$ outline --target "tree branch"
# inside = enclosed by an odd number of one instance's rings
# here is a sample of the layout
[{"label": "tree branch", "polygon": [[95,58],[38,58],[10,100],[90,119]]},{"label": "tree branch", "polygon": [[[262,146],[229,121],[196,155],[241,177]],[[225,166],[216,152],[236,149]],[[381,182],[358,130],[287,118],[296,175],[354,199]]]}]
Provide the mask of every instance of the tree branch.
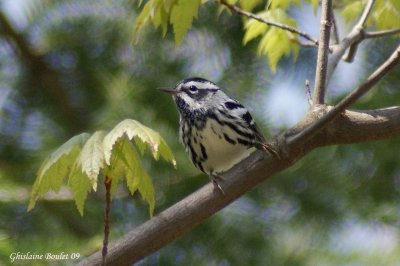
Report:
[{"label": "tree branch", "polygon": [[400,32],[400,28],[396,28],[398,29],[393,29],[380,31],[372,32],[364,32],[363,36],[365,39],[376,38],[383,37],[385,36],[399,34]]},{"label": "tree branch", "polygon": [[268,20],[265,19],[257,15],[250,12],[248,12],[238,7],[239,6],[232,5],[228,3],[224,0],[215,0],[218,2],[223,5],[227,7],[231,10],[236,13],[256,20],[266,24],[270,26],[278,27],[279,28],[299,35],[308,40],[316,46],[318,46],[318,41],[306,32],[300,30],[284,24]]},{"label": "tree branch", "polygon": [[335,45],[339,44],[339,40],[340,40],[339,36],[339,32],[337,23],[334,12],[332,9],[332,30],[333,42],[332,40],[333,45]]},{"label": "tree branch", "polygon": [[358,22],[355,26],[355,28],[359,29],[361,36],[360,40],[357,41],[351,44],[346,55],[344,56],[343,60],[347,62],[352,62],[357,52],[359,43],[364,39],[364,25],[366,22],[372,10],[372,8],[375,2],[375,0],[369,0],[366,5],[360,18]]},{"label": "tree branch", "polygon": [[341,113],[353,103],[357,100],[369,90],[386,74],[391,70],[399,63],[400,59],[400,44],[397,48],[387,60],[369,76],[366,81],[357,88],[346,97],[339,102],[334,108],[327,113],[320,119],[307,128],[302,131],[297,135],[291,138],[290,141],[297,142],[305,141],[308,138],[315,134]]},{"label": "tree branch", "polygon": [[356,23],[356,27],[363,27],[369,16],[372,10],[372,8],[375,2],[375,0],[369,0],[366,5],[360,18],[357,24]]},{"label": "tree branch", "polygon": [[[350,62],[352,61],[356,53],[358,45],[364,38],[364,25],[372,9],[375,0],[369,0],[366,5],[360,18],[346,37],[342,40],[338,46],[336,46],[329,61],[328,66],[327,79],[329,80],[332,75],[334,70],[339,62],[343,57],[345,61]],[[346,56],[344,56],[345,53],[349,47],[351,48]]]},{"label": "tree branch", "polygon": [[[107,260],[110,265],[131,265],[173,241],[199,224],[203,221],[229,204],[259,183],[264,181],[276,173],[290,166],[317,147],[335,144],[344,144],[382,139],[396,136],[400,136],[400,106],[388,108],[361,112],[351,111],[346,111],[345,115],[341,116],[326,127],[322,132],[306,142],[301,143],[287,142],[288,134],[294,134],[308,125],[304,124],[278,137],[276,141],[277,145],[286,151],[284,159],[279,160],[275,157],[261,151],[256,152],[224,174],[224,178],[220,183],[224,190],[225,196],[215,190],[213,184],[209,183],[193,193],[115,241],[110,245]],[[101,265],[101,250],[80,262],[79,265]],[[314,119],[318,119],[318,115],[313,115]],[[313,122],[310,120],[305,123]]]},{"label": "tree branch", "polygon": [[332,22],[332,0],[323,0],[321,6],[322,11],[321,15],[320,36],[320,40],[318,48],[317,62],[315,78],[315,82],[313,98],[313,104],[317,105],[320,104],[324,104],[324,100],[325,96],[327,80],[327,69],[329,49],[330,34],[331,30]]}]

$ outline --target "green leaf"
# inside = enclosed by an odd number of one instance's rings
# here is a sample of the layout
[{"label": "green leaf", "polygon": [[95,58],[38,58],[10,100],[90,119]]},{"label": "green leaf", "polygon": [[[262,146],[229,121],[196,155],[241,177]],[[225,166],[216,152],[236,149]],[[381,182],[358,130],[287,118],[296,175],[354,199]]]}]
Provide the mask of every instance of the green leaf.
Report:
[{"label": "green leaf", "polygon": [[175,167],[176,163],[173,154],[166,143],[157,132],[132,119],[126,119],[120,123],[107,134],[103,131],[97,131],[91,136],[85,133],[72,138],[64,144],[45,160],[38,172],[38,176],[34,185],[28,210],[33,208],[38,198],[51,189],[58,191],[64,178],[68,176],[68,185],[71,189],[78,210],[83,216],[84,206],[88,193],[92,189],[96,191],[99,174],[103,174],[105,178],[112,178],[112,192],[114,191],[117,184],[121,179],[125,177],[127,181],[127,186],[132,194],[138,190],[142,197],[149,205],[150,215],[153,213],[155,204],[154,188],[150,177],[144,169],[137,151],[130,140],[134,140],[139,150],[143,153],[148,146],[155,160],[158,160],[160,156],[172,163]]},{"label": "green leaf", "polygon": [[290,54],[290,42],[287,38],[286,33],[282,29],[273,28],[265,35],[260,43],[260,47],[259,51],[263,54],[267,55],[271,69],[274,73],[276,71],[276,67],[278,63],[282,56]]},{"label": "green leaf", "polygon": [[372,12],[372,17],[374,21],[375,24],[379,30],[383,30],[400,27],[400,1],[398,0],[378,0],[377,2],[376,0],[376,4],[373,14]]},{"label": "green leaf", "polygon": [[[243,44],[246,44],[257,37],[265,34],[268,28],[268,25],[264,23],[262,23],[256,20],[252,19],[250,21],[249,19],[245,25],[245,34],[243,40]],[[265,12],[258,14],[262,17],[265,16],[266,12]]]},{"label": "green leaf", "polygon": [[341,14],[347,21],[351,21],[354,20],[360,16],[364,5],[363,1],[359,0],[357,1],[353,1],[349,4],[348,4],[341,10]]},{"label": "green leaf", "polygon": [[69,171],[74,164],[80,152],[82,147],[89,137],[90,135],[86,133],[82,133],[82,134],[75,136],[62,145],[45,160],[38,171],[37,176],[31,194],[30,201],[28,207],[28,211],[34,207],[36,202],[38,198],[43,196],[47,192],[50,190],[58,191],[59,190],[64,179],[68,175]]},{"label": "green leaf", "polygon": [[308,0],[309,3],[310,1],[313,9],[314,14],[318,13],[317,12],[318,7],[319,3],[319,0]]},{"label": "green leaf", "polygon": [[113,128],[104,138],[103,143],[105,157],[104,158],[108,167],[105,174],[114,181],[114,177],[118,178],[122,176],[126,177],[128,188],[132,194],[138,190],[142,197],[149,205],[150,216],[153,214],[155,203],[154,189],[151,179],[143,167],[138,154],[136,150],[133,146],[130,140],[134,140],[136,145],[141,153],[145,151],[146,146],[150,148],[154,159],[158,160],[160,156],[171,163],[176,167],[176,162],[170,149],[166,143],[157,132],[132,119],[126,119]]},{"label": "green leaf", "polygon": [[109,176],[124,175],[126,178],[127,185],[132,195],[138,190],[142,197],[149,205],[149,212],[151,217],[154,211],[155,203],[155,194],[154,189],[151,178],[147,173],[142,164],[139,156],[132,144],[127,137],[128,136],[123,136],[117,140],[117,141],[114,145],[113,153],[111,161],[110,169],[107,174]]},{"label": "green leaf", "polygon": [[91,183],[93,190],[96,191],[97,187],[97,182],[100,171],[104,166],[104,159],[103,140],[105,135],[105,131],[97,131],[89,138],[83,147],[78,158],[77,164],[81,167],[82,171],[87,175]]},{"label": "green leaf", "polygon": [[177,46],[179,46],[188,30],[192,26],[193,18],[197,18],[198,9],[201,3],[201,0],[194,0],[190,1],[186,0],[179,0],[178,4],[174,6],[171,11],[171,15],[170,20],[173,26],[175,38],[175,42]]},{"label": "green leaf", "polygon": [[139,35],[141,31],[147,23],[150,18],[150,13],[152,10],[152,5],[153,5],[152,1],[148,1],[137,18],[134,25],[133,38],[135,42],[138,42],[139,38]]},{"label": "green leaf", "polygon": [[83,172],[79,159],[77,159],[70,173],[68,180],[68,185],[71,189],[78,210],[81,215],[83,215],[84,209],[84,204],[86,200],[88,192],[92,189],[92,183],[87,174]]},{"label": "green leaf", "polygon": [[150,149],[154,158],[154,159],[158,160],[160,155],[167,161],[171,162],[175,167],[176,163],[172,152],[166,143],[157,132],[145,126],[137,121],[130,119],[126,119],[121,122],[110,131],[104,138],[103,144],[104,146],[105,161],[107,165],[111,165],[110,164],[111,155],[113,147],[117,140],[125,135],[126,135],[130,141],[134,138],[136,143],[140,141],[147,145]]},{"label": "green leaf", "polygon": [[153,23],[154,27],[157,28],[160,26],[161,26],[162,30],[162,32],[163,38],[166,34],[168,29],[169,15],[166,10],[167,9],[161,8],[154,14]]},{"label": "green leaf", "polygon": [[[258,45],[258,55],[265,55],[268,57],[270,66],[272,71],[276,72],[276,67],[282,57],[290,55],[291,50],[292,51],[295,59],[298,53],[298,45],[291,40],[297,38],[297,36],[291,33],[275,27],[266,27],[261,25],[264,24],[254,20],[250,20],[247,25],[247,30],[244,39],[244,43],[258,36],[263,35],[263,36]],[[284,10],[280,8],[269,10],[258,14],[262,17],[269,20],[281,23],[294,27],[296,27],[296,22],[286,14]]]},{"label": "green leaf", "polygon": [[242,8],[243,9],[247,11],[250,11],[254,9],[254,8],[262,3],[262,0],[240,0],[240,4]]},{"label": "green leaf", "polygon": [[300,1],[298,0],[274,0],[270,1],[270,9],[273,9],[280,8],[285,10],[288,9],[289,6],[293,4],[300,5]]}]

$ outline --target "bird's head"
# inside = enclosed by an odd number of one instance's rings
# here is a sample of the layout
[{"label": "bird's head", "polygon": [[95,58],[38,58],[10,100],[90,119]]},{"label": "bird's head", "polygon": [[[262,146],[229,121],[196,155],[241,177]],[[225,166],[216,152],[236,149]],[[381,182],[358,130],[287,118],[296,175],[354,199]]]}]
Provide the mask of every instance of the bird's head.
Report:
[{"label": "bird's head", "polygon": [[227,97],[220,89],[216,84],[203,78],[195,77],[193,78],[189,78],[181,81],[173,88],[159,88],[164,92],[166,92],[172,95],[180,111],[192,111],[197,110],[206,111],[211,108],[217,107]]}]

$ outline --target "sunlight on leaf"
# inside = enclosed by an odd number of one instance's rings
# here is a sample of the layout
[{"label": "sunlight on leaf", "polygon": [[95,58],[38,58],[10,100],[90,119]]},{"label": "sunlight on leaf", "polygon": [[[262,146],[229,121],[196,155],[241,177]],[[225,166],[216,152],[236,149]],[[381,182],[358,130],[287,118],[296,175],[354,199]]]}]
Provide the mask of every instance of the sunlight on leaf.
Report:
[{"label": "sunlight on leaf", "polygon": [[[176,162],[171,151],[166,143],[157,132],[145,126],[139,122],[131,119],[126,119],[121,122],[110,131],[104,138],[104,144],[105,161],[107,165],[110,165],[110,160],[112,150],[114,143],[125,134],[131,141],[134,137],[137,144],[137,139],[144,143],[147,144],[151,151],[154,158],[155,158],[157,161],[160,155],[166,160],[170,162],[175,166]],[[143,150],[143,146],[141,149]]]},{"label": "sunlight on leaf", "polygon": [[[262,36],[258,46],[258,55],[267,55],[272,72],[275,72],[277,65],[283,56],[289,56],[291,51],[295,60],[298,54],[298,45],[292,40],[298,38],[298,36],[275,27],[269,27],[265,24],[252,19],[246,23],[245,28],[246,31],[243,40],[244,45],[249,41],[260,36]],[[295,20],[289,17],[284,10],[280,8],[269,10],[257,14],[260,16],[268,20],[288,25],[293,27],[297,27]]]},{"label": "sunlight on leaf", "polygon": [[[245,34],[243,38],[243,44],[247,44],[250,41],[256,38],[265,34],[268,28],[268,25],[264,23],[262,23],[256,20],[252,19],[251,18],[245,25]],[[259,14],[262,18],[265,14],[265,12],[264,12],[260,14]]]},{"label": "sunlight on leaf", "polygon": [[195,0],[191,1],[183,0],[170,0],[166,1],[162,0],[151,0],[146,3],[135,22],[133,36],[134,41],[137,42],[139,38],[139,34],[148,23],[151,21],[155,29],[161,26],[163,35],[164,37],[168,29],[168,25],[172,24],[174,32],[176,45],[179,46],[187,32],[192,25],[193,19],[197,17],[198,9],[202,2],[201,0]]},{"label": "sunlight on leaf", "polygon": [[241,0],[240,3],[241,6],[244,10],[249,11],[253,10],[254,8],[262,3],[262,0]]},{"label": "sunlight on leaf", "polygon": [[43,196],[47,192],[50,190],[57,192],[60,188],[64,179],[68,174],[69,169],[71,169],[74,164],[76,159],[80,152],[82,147],[90,135],[86,133],[82,133],[82,134],[75,136],[62,145],[45,160],[38,171],[37,176],[31,194],[30,201],[28,206],[28,210],[30,210],[34,207],[36,202],[38,198]]},{"label": "sunlight on leaf", "polygon": [[103,143],[103,139],[105,135],[105,131],[97,131],[89,138],[83,147],[80,154],[78,158],[78,165],[80,165],[82,170],[88,177],[91,183],[93,190],[96,191],[97,187],[97,182],[100,171],[104,166],[104,158]]},{"label": "sunlight on leaf", "polygon": [[180,0],[177,5],[172,8],[170,20],[173,26],[175,38],[175,42],[177,46],[179,46],[188,30],[192,25],[193,19],[197,17],[198,9],[201,3],[201,0],[194,0],[190,1],[184,0]]},{"label": "sunlight on leaf", "polygon": [[44,161],[38,172],[38,176],[34,184],[28,210],[33,208],[37,199],[50,190],[58,191],[65,177],[68,177],[68,185],[72,192],[79,213],[83,215],[85,202],[88,194],[92,189],[96,192],[99,175],[112,179],[112,193],[115,189],[115,185],[122,179],[126,178],[128,188],[132,195],[137,190],[149,205],[150,216],[153,214],[155,202],[154,188],[150,177],[144,168],[140,158],[148,146],[154,159],[158,160],[160,156],[175,166],[176,162],[170,148],[157,132],[132,119],[126,119],[113,128],[109,133],[98,131],[91,135],[84,133],[74,137],[61,146]]}]

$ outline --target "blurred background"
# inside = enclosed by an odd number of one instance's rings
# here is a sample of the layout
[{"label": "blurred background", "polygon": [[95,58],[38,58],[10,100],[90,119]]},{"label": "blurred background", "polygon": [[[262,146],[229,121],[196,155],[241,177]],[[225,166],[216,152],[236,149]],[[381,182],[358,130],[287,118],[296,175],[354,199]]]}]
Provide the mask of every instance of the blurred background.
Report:
[{"label": "blurred background", "polygon": [[[30,191],[40,164],[49,153],[77,133],[111,128],[125,118],[135,119],[161,133],[174,152],[178,165],[177,171],[163,161],[154,162],[148,153],[142,160],[153,179],[156,190],[156,214],[207,183],[208,179],[193,167],[178,140],[178,115],[171,98],[156,91],[157,87],[170,86],[187,77],[200,76],[212,80],[250,109],[263,131],[270,137],[283,131],[300,120],[308,108],[304,84],[305,79],[313,80],[316,55],[315,48],[301,48],[297,60],[286,58],[278,66],[276,74],[271,72],[266,57],[257,57],[257,43],[242,44],[243,32],[241,18],[224,13],[218,16],[218,6],[211,2],[200,8],[199,16],[180,47],[175,47],[171,31],[162,39],[160,30],[150,28],[142,33],[140,41],[136,44],[132,41],[133,25],[139,11],[137,1],[77,0],[52,1],[48,0],[2,0],[0,8],[0,264],[11,264],[9,257],[12,252],[51,253],[79,253],[84,257],[101,248],[104,205],[104,190],[89,194],[84,216],[80,216],[68,190],[63,188],[59,193],[50,193],[30,212],[26,212]],[[295,165],[260,185],[173,243],[143,260],[139,265],[400,265],[400,174],[399,153],[400,137],[371,143],[327,147],[316,150]],[[341,63],[329,86],[329,102],[334,103],[366,77],[395,48],[398,38],[364,42],[353,65]],[[137,195],[132,198],[122,185],[111,205],[111,241],[149,219],[147,207]],[[400,70],[398,67],[353,108],[371,109],[400,104]],[[317,37],[318,33],[318,14],[313,14],[311,7],[304,3],[302,8],[291,11],[301,28]],[[30,261],[28,265],[73,265],[75,261]],[[343,32],[348,26],[340,22]]]}]

